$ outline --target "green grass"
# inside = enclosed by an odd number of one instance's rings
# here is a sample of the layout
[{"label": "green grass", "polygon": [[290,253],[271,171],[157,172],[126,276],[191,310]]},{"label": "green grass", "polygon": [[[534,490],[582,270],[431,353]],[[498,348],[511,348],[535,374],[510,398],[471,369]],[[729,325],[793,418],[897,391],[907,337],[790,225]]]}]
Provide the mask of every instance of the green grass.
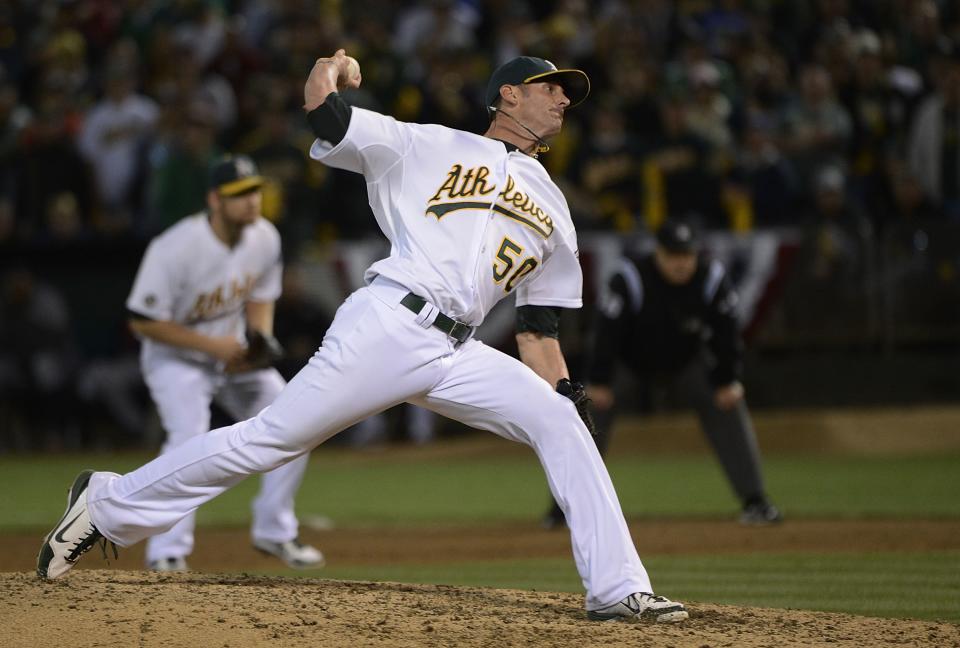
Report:
[{"label": "green grass", "polygon": [[[649,556],[644,558],[659,591],[683,600],[772,607],[843,611],[867,615],[960,621],[960,551],[892,554],[774,554],[701,556]],[[491,523],[538,519],[548,501],[545,480],[534,456],[504,442],[502,455],[452,456],[421,455],[414,451],[358,453],[330,447],[315,452],[297,501],[299,513],[329,515],[341,526],[414,525],[429,523]],[[770,491],[790,517],[960,518],[960,454],[939,456],[881,457],[771,457],[764,463]],[[737,504],[712,456],[679,457],[620,455],[608,462],[627,516],[731,516]],[[78,470],[86,467],[123,472],[137,467],[150,458],[146,454],[0,457],[0,531],[45,530],[62,512],[65,490]],[[331,578],[383,580],[578,592],[583,591],[571,560],[544,559],[415,565],[331,566],[322,574]],[[199,510],[200,525],[246,525],[257,479],[249,479]]]},{"label": "green grass", "polygon": [[[879,617],[909,618],[960,622],[960,551],[917,554],[883,553],[861,554],[774,554],[707,556],[656,556],[644,560],[658,591],[678,600],[752,606],[832,611]],[[571,560],[493,561],[443,564],[328,567],[323,574],[327,578],[425,583],[551,591],[582,592],[582,587]]]},{"label": "green grass", "polygon": [[960,622],[960,551],[949,552],[836,554],[763,554],[744,556],[665,557],[658,559],[661,570],[658,588],[682,593],[691,600],[720,602],[740,605],[823,610],[886,617],[906,617]]},{"label": "green grass", "polygon": [[[322,449],[315,453],[297,501],[298,512],[326,514],[342,525],[461,523],[528,520],[541,514],[547,502],[547,489],[541,469],[534,457],[507,450],[504,457],[454,458],[422,460],[409,451],[396,458],[389,451],[374,455]],[[916,457],[774,457],[765,462],[769,491],[790,517],[960,517],[960,455]],[[716,463],[711,457],[660,457],[619,456],[608,463],[627,516],[707,516],[730,515],[737,505]],[[0,529],[43,529],[62,511],[65,490],[78,470],[87,467],[123,472],[134,468],[150,458],[146,455],[24,456],[0,459]],[[249,479],[199,510],[199,524],[242,524],[249,517],[249,502],[257,487],[257,479]]]}]

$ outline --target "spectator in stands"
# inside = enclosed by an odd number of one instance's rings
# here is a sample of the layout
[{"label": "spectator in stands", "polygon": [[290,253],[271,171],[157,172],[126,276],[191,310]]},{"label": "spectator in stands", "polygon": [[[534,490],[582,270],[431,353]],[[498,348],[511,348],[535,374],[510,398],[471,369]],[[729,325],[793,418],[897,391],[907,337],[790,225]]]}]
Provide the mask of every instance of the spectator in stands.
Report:
[{"label": "spectator in stands", "polygon": [[637,181],[639,173],[638,161],[639,145],[627,130],[624,115],[617,101],[609,96],[596,103],[590,118],[590,135],[581,139],[581,145],[574,158],[573,173],[578,185],[584,190],[589,201],[595,206],[592,211],[596,215],[586,223],[583,218],[577,219],[577,229],[598,228],[625,231],[636,228],[635,219],[641,208],[641,195]]},{"label": "spectator in stands", "polygon": [[[205,208],[208,170],[219,153],[216,143],[216,133],[217,127],[214,107],[201,101],[195,101],[187,107],[183,120],[178,120],[170,139],[155,142],[149,154],[150,167],[147,181],[148,195],[149,225],[146,233],[161,231],[183,217]],[[182,108],[175,104],[164,106],[163,110],[175,113]]]},{"label": "spectator in stands", "polygon": [[171,81],[179,101],[187,105],[194,103],[201,103],[210,107],[218,131],[230,130],[235,124],[238,114],[236,95],[228,81],[218,74],[206,69],[197,57],[197,50],[189,40],[174,41],[175,67]]},{"label": "spectator in stands", "polygon": [[764,110],[752,103],[746,110],[745,126],[741,145],[738,149],[732,176],[744,186],[749,195],[754,226],[759,227],[796,225],[798,219],[797,204],[800,191],[799,178],[790,160],[784,155],[778,144],[779,118],[774,111]]},{"label": "spectator in stands", "polygon": [[736,48],[736,44],[750,32],[754,16],[746,9],[744,0],[723,0],[705,4],[712,4],[693,19],[698,26],[704,41],[712,55],[729,58]]},{"label": "spectator in stands", "polygon": [[648,141],[661,131],[660,112],[657,96],[659,86],[658,71],[655,65],[648,62],[634,60],[628,56],[613,56],[610,65],[610,79],[611,91],[621,104],[621,109],[627,131],[637,142]]},{"label": "spectator in stands", "polygon": [[40,95],[35,103],[35,118],[21,133],[15,168],[17,191],[15,213],[16,225],[20,239],[62,243],[81,238],[87,234],[93,205],[93,190],[90,170],[78,151],[74,141],[82,120],[59,75],[51,75],[42,82]]},{"label": "spectator in stands", "polygon": [[820,168],[843,161],[851,133],[851,123],[848,113],[835,98],[832,81],[826,70],[818,65],[807,65],[800,74],[800,90],[793,105],[786,110],[785,121],[786,132],[783,145],[784,151],[793,158],[805,188],[812,188]]},{"label": "spectator in stands", "polygon": [[851,83],[841,92],[841,98],[851,117],[852,129],[850,152],[851,181],[855,184],[852,188],[876,214],[882,211],[881,197],[885,194],[884,166],[903,145],[906,121],[922,82],[919,74],[902,68],[895,70],[886,65],[879,36],[870,29],[862,29],[854,35],[854,71]]},{"label": "spectator in stands", "polygon": [[404,8],[399,16],[394,29],[393,48],[399,55],[409,57],[413,69],[409,71],[417,77],[422,79],[424,70],[418,61],[422,53],[435,49],[443,51],[464,51],[472,49],[475,41],[474,28],[479,20],[476,11],[469,3],[462,3],[451,0],[430,0]]},{"label": "spectator in stands", "polygon": [[952,219],[960,219],[960,47],[951,43],[937,58],[936,92],[925,99],[918,108],[911,127],[907,148],[907,158],[911,172],[922,182],[926,195]]},{"label": "spectator in stands", "polygon": [[80,151],[92,167],[95,175],[102,213],[100,227],[107,231],[122,231],[130,228],[135,212],[139,211],[139,191],[142,184],[145,159],[145,147],[159,118],[159,108],[153,100],[136,92],[136,51],[128,40],[119,44],[112,51],[105,72],[105,96],[87,114],[78,142]]},{"label": "spectator in stands", "polygon": [[476,55],[469,50],[434,52],[427,60],[430,72],[419,85],[421,89],[422,101],[420,108],[420,119],[427,123],[441,123],[472,132],[481,132],[489,120],[482,110],[476,108],[482,104],[483,86],[470,76],[470,72],[478,63]]},{"label": "spectator in stands", "polygon": [[730,125],[733,109],[732,103],[720,89],[721,75],[717,65],[710,61],[698,61],[688,70],[688,80],[690,87],[690,100],[686,114],[686,121],[690,130],[709,144],[712,152],[711,159],[712,164],[718,164],[719,160],[732,154],[731,148],[733,141]]},{"label": "spectator in stands", "polygon": [[899,60],[908,66],[921,71],[929,70],[931,62],[938,57],[943,45],[943,33],[941,26],[939,4],[933,0],[915,0],[900,4],[902,11],[897,17],[900,22],[896,34],[896,44]]},{"label": "spectator in stands", "polygon": [[641,3],[625,0],[612,0],[603,4],[597,15],[598,31],[595,41],[601,49],[605,43],[612,43],[614,51],[624,46],[629,47],[641,42],[647,56],[656,61],[663,61],[667,56],[670,47],[675,45],[678,7],[674,0],[651,0]]},{"label": "spectator in stands", "polygon": [[823,167],[815,180],[814,207],[805,225],[806,229],[805,239],[812,247],[807,269],[811,276],[822,281],[832,281],[841,280],[844,273],[862,270],[864,242],[873,236],[871,223],[856,201],[852,200],[847,185],[847,178],[839,167]]},{"label": "spectator in stands", "polygon": [[667,213],[684,213],[695,212],[701,214],[705,222],[712,226],[725,226],[726,220],[721,207],[718,179],[709,167],[710,147],[702,138],[691,132],[686,122],[688,103],[676,98],[661,101],[661,115],[662,133],[652,141],[645,151],[642,163],[641,175],[644,195],[644,217],[648,224],[655,225],[663,220]]},{"label": "spectator in stands", "polygon": [[260,75],[249,84],[247,91],[260,106],[254,126],[238,144],[237,150],[249,154],[257,164],[265,179],[262,189],[262,215],[277,226],[282,236],[285,259],[289,261],[297,257],[302,247],[313,239],[318,225],[319,185],[326,173],[324,165],[311,165],[305,153],[309,147],[298,141],[299,135],[292,126],[299,116],[288,111],[287,86],[283,78],[271,75]]},{"label": "spectator in stands", "polygon": [[[264,65],[264,55],[245,40],[243,31],[245,27],[243,17],[235,16],[225,24],[225,35],[222,47],[210,66],[215,75],[229,83],[238,99],[244,95],[250,81],[257,78]],[[244,122],[244,106],[238,104],[238,125],[241,129],[250,125],[250,121]],[[255,115],[262,110],[262,105],[246,107]]]},{"label": "spectator in stands", "polygon": [[[838,167],[825,167],[815,180],[814,201],[803,227],[800,247],[792,264],[792,270],[784,289],[781,304],[783,315],[795,330],[817,339],[853,340],[867,328],[866,320],[875,292],[868,289],[867,280],[875,271],[873,254],[874,236],[873,224],[849,192],[847,177]],[[833,313],[832,317],[825,320],[821,315],[825,312]],[[812,310],[809,305],[815,302],[818,308]]]},{"label": "spectator in stands", "polygon": [[21,103],[17,86],[6,76],[4,68],[0,67],[0,243],[13,239],[15,231],[16,172],[19,161],[19,152],[18,143],[22,132],[32,118],[29,109]]},{"label": "spectator in stands", "polygon": [[76,400],[73,388],[78,362],[78,353],[72,336],[70,314],[64,298],[52,287],[39,280],[33,273],[23,268],[15,268],[0,276],[0,394],[8,401],[5,405],[18,408],[26,419],[32,437],[28,442],[33,449],[57,448],[65,446],[74,449],[80,446],[79,430],[76,423]]},{"label": "spectator in stands", "polygon": [[885,224],[896,226],[902,224],[908,224],[915,225],[940,219],[943,214],[926,194],[922,182],[908,166],[900,160],[893,159],[888,162],[886,181],[890,189],[890,205]]}]

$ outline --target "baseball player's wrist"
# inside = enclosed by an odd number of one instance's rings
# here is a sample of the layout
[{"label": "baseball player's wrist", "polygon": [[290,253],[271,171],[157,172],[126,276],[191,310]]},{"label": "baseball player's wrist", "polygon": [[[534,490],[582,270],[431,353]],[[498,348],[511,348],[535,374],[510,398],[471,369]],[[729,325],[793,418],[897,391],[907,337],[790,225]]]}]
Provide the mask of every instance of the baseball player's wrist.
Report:
[{"label": "baseball player's wrist", "polygon": [[313,133],[317,138],[335,145],[342,141],[346,134],[351,120],[352,112],[352,107],[343,100],[335,90],[327,96],[324,102],[314,108],[307,113],[307,120]]},{"label": "baseball player's wrist", "polygon": [[340,64],[333,58],[327,58],[317,60],[304,87],[304,109],[310,111],[323,104],[329,95],[337,91],[337,82],[342,73]]}]

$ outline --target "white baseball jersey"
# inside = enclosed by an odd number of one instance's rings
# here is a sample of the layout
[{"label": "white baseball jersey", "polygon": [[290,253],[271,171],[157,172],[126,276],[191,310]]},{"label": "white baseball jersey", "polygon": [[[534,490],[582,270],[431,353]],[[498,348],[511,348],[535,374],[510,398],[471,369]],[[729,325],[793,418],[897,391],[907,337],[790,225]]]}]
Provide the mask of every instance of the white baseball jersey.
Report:
[{"label": "white baseball jersey", "polygon": [[[280,237],[275,227],[263,218],[244,228],[238,243],[231,249],[215,235],[206,213],[202,212],[183,219],[155,238],[147,248],[126,304],[128,310],[154,320],[173,321],[209,336],[236,335],[239,340],[243,339],[245,324],[244,304],[248,301],[265,302],[275,301],[281,293],[282,267]],[[193,362],[214,365],[217,361],[202,352],[175,347],[144,337],[140,356],[145,369],[157,360],[173,357]]]},{"label": "white baseball jersey", "polygon": [[518,151],[509,152],[501,141],[441,126],[405,123],[377,113],[354,107],[346,136],[336,147],[316,139],[309,154],[328,165],[364,174],[366,178],[370,204],[379,225],[392,245],[389,257],[372,265],[365,274],[368,284],[377,274],[392,279],[433,303],[446,314],[471,325],[478,325],[497,301],[516,291],[518,305],[540,305],[576,308],[581,306],[582,275],[580,270],[575,232],[565,198],[538,161]]},{"label": "white baseball jersey", "polygon": [[[245,301],[273,302],[280,296],[282,270],[279,233],[272,224],[261,218],[243,229],[240,239],[232,249],[215,236],[206,213],[198,213],[175,224],[153,240],[145,253],[127,303],[127,309],[155,320],[172,321],[209,336],[234,335],[243,340],[245,325]],[[238,421],[255,415],[275,398],[286,384],[275,368],[225,375],[219,362],[206,354],[168,345],[146,337],[142,339],[141,362],[145,380],[167,436],[161,453],[166,453],[209,430],[211,400],[216,402]],[[309,460],[306,454],[296,460],[265,473],[253,509],[254,516],[251,534],[255,539],[282,543],[297,536],[298,522],[293,510],[294,498]],[[162,559],[187,557],[193,550],[195,515],[190,513],[171,528],[150,538],[145,553],[147,563]]]},{"label": "white baseball jersey", "polygon": [[[602,458],[572,402],[523,363],[473,338],[459,343],[430,324],[437,308],[471,325],[479,324],[495,302],[515,291],[518,304],[580,307],[582,282],[573,225],[564,199],[539,162],[494,140],[439,126],[409,124],[354,107],[347,133],[338,145],[315,141],[310,155],[329,165],[364,173],[374,214],[391,244],[390,255],[367,269],[367,285],[354,292],[338,310],[319,350],[272,403],[251,419],[192,438],[146,466],[123,476],[98,472],[91,477],[87,498],[91,521],[106,538],[125,546],[168,528],[244,477],[293,460],[352,424],[400,402],[409,402],[460,422],[530,446],[538,456],[553,494],[568,520],[575,561],[587,594],[586,609],[594,610],[614,604],[632,593],[654,591],[633,543]],[[432,303],[416,314],[399,305],[410,290]]]}]

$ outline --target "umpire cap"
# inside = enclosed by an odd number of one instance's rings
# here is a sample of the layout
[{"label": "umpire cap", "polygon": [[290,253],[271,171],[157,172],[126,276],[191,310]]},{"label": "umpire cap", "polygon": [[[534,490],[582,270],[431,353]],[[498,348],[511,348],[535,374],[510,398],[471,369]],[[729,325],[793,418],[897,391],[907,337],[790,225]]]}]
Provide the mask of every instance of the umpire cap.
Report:
[{"label": "umpire cap", "polygon": [[236,196],[259,188],[263,185],[264,181],[252,159],[243,155],[225,155],[218,159],[211,168],[209,183],[210,189],[216,191],[223,196]]},{"label": "umpire cap", "polygon": [[658,244],[669,252],[678,253],[694,253],[698,251],[700,242],[698,233],[694,226],[687,222],[679,220],[672,220],[663,224],[657,232],[656,236]]},{"label": "umpire cap", "polygon": [[538,57],[520,56],[505,63],[496,69],[491,76],[485,94],[485,102],[488,109],[494,106],[503,85],[518,85],[550,81],[558,84],[563,88],[572,108],[582,102],[590,92],[590,81],[586,73],[578,69],[559,69],[550,61]]}]

